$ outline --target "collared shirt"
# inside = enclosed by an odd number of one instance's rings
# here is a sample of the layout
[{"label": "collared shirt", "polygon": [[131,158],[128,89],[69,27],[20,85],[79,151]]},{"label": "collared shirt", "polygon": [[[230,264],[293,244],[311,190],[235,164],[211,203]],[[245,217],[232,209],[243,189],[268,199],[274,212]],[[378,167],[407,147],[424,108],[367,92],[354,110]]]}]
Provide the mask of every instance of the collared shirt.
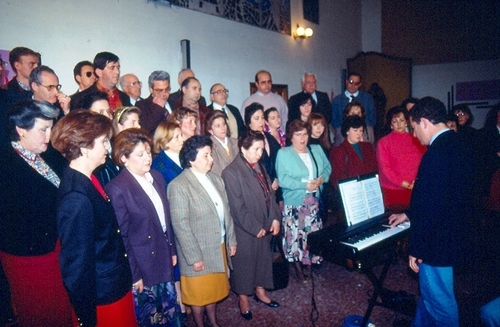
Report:
[{"label": "collared shirt", "polygon": [[150,199],[154,206],[161,224],[163,232],[165,232],[167,227],[165,220],[165,213],[162,200],[161,200],[160,196],[154,187],[153,182],[153,178],[150,172],[147,172],[144,177],[139,175],[135,174],[129,170],[128,170],[137,181],[141,187]]},{"label": "collared shirt", "polygon": [[24,83],[16,78],[16,80],[18,84],[22,89],[26,91],[30,91],[31,90],[29,85],[24,84]]},{"label": "collared shirt", "polygon": [[232,137],[237,139],[239,135],[238,134],[238,128],[236,119],[229,109],[225,106],[222,106],[214,102],[213,101],[213,106],[214,110],[220,110],[224,112],[228,118],[228,123],[229,129],[231,136]]},{"label": "collared shirt", "polygon": [[356,97],[359,95],[359,90],[354,93],[350,93],[347,89],[344,93],[347,98],[349,98],[349,102],[350,102],[354,99],[352,99],[353,96]]},{"label": "collared shirt", "polygon": [[443,129],[434,134],[431,139],[429,145],[431,145],[436,138],[441,134],[451,129],[447,128],[447,127]]},{"label": "collared shirt", "polygon": [[57,175],[40,156],[24,148],[16,142],[10,142],[15,152],[19,154],[21,158],[25,161],[35,170],[41,175],[55,186],[59,188],[60,179]]}]

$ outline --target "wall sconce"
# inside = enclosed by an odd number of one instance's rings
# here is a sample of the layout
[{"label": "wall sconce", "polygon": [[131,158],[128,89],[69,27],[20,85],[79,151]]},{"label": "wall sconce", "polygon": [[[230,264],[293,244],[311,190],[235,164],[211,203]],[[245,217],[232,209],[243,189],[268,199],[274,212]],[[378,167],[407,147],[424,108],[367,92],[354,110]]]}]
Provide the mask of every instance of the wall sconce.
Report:
[{"label": "wall sconce", "polygon": [[310,28],[305,28],[298,25],[300,24],[297,24],[297,28],[293,35],[295,39],[296,38],[302,38],[300,39],[309,38],[313,35],[313,30]]}]

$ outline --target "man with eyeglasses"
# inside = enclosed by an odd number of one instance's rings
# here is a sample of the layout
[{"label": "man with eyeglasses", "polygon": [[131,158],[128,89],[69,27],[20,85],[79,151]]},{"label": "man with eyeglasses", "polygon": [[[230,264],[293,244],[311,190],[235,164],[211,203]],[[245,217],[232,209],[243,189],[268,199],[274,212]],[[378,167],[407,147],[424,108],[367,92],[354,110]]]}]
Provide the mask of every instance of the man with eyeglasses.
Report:
[{"label": "man with eyeglasses", "polygon": [[231,137],[238,139],[239,136],[243,135],[246,129],[241,115],[239,109],[232,105],[226,103],[229,95],[229,91],[221,83],[216,83],[211,87],[210,92],[210,100],[213,102],[207,107],[210,111],[213,110],[219,110],[223,111],[226,115],[228,119],[228,125],[231,132]]},{"label": "man with eyeglasses", "polygon": [[117,109],[124,106],[131,106],[130,99],[128,95],[116,87],[119,82],[120,74],[120,64],[118,55],[108,52],[99,52],[93,59],[94,72],[97,77],[96,82],[90,87],[83,91],[73,95],[71,103],[71,110],[79,109],[80,100],[88,94],[100,91],[106,92],[108,96],[108,100],[110,107],[113,112]]},{"label": "man with eyeglasses", "polygon": [[29,78],[31,71],[39,65],[41,60],[40,54],[26,47],[15,47],[10,51],[9,60],[11,67],[16,74],[8,83],[3,85],[2,88],[6,90],[5,95],[5,104],[7,107],[20,100],[32,98],[33,94],[30,88]]},{"label": "man with eyeglasses", "polygon": [[53,70],[47,66],[41,65],[31,71],[29,78],[29,82],[33,95],[33,99],[38,101],[47,102],[55,106],[60,110],[60,114],[59,118],[69,113],[71,98],[60,91],[62,86],[59,83],[59,79]]},{"label": "man with eyeglasses", "polygon": [[79,88],[75,94],[85,90],[94,84],[96,80],[93,64],[89,61],[85,60],[86,61],[81,61],[76,64],[73,71],[75,81],[79,86]]},{"label": "man with eyeglasses", "polygon": [[130,101],[133,106],[135,106],[137,101],[139,101],[143,99],[140,97],[141,93],[142,82],[140,82],[137,76],[133,74],[124,74],[120,79],[120,86],[123,91],[124,92],[130,97]]},{"label": "man with eyeglasses", "polygon": [[272,78],[270,72],[263,70],[261,70],[256,73],[255,78],[255,85],[258,90],[249,97],[245,99],[240,109],[241,116],[244,116],[244,111],[247,106],[254,102],[260,103],[264,107],[264,111],[265,110],[271,107],[275,107],[278,111],[281,119],[281,129],[285,132],[288,118],[288,109],[287,104],[283,98],[279,95],[272,92]]},{"label": "man with eyeglasses", "polygon": [[[376,112],[373,100],[370,94],[360,89],[362,85],[361,75],[351,71],[345,81],[346,90],[342,93],[333,98],[331,109],[332,107],[332,118],[331,125],[336,131],[341,128],[343,119],[342,118],[345,107],[354,100],[361,102],[365,111],[366,119],[366,125],[374,127],[376,123]],[[341,144],[335,140],[334,147]]]},{"label": "man with eyeglasses", "polygon": [[157,127],[162,121],[166,120],[173,110],[168,102],[170,94],[170,76],[168,72],[160,70],[151,73],[148,79],[148,83],[150,92],[150,96],[147,98],[137,102],[136,105],[141,111],[140,122],[142,128],[147,130],[153,135]]}]

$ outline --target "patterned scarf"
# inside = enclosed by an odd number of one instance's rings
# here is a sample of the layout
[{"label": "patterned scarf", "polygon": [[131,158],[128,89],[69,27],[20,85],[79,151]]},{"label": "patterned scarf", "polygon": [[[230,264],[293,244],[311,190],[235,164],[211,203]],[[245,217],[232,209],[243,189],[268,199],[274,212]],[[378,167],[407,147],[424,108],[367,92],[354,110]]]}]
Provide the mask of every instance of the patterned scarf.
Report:
[{"label": "patterned scarf", "polygon": [[10,142],[15,152],[19,154],[27,163],[41,175],[55,186],[58,188],[60,183],[60,179],[57,175],[40,156],[24,148],[16,142]]},{"label": "patterned scarf", "polygon": [[264,174],[262,173],[263,169],[260,163],[260,162],[253,164],[248,163],[244,157],[242,156],[243,160],[249,169],[252,171],[253,175],[257,180],[262,189],[266,204],[267,211],[269,214],[270,207],[271,195],[270,186]]}]

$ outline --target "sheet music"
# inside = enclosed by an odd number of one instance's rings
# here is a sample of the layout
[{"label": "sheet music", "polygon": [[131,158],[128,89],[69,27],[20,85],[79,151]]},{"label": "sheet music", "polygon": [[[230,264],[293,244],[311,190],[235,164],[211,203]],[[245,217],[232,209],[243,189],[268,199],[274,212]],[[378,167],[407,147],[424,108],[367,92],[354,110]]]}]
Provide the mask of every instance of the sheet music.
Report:
[{"label": "sheet music", "polygon": [[364,195],[367,203],[368,216],[371,218],[383,214],[385,209],[384,207],[382,194],[381,189],[378,178],[373,178],[362,181],[364,191]]},{"label": "sheet music", "polygon": [[378,175],[373,176],[373,177],[359,181],[360,180],[355,180],[339,183],[339,188],[341,195],[348,225],[351,226],[377,216],[384,214],[384,207],[382,194],[380,185]]},{"label": "sheet music", "polygon": [[339,185],[341,191],[343,204],[345,209],[347,220],[349,226],[365,220],[369,217],[363,194],[362,184],[356,181],[351,182]]}]

